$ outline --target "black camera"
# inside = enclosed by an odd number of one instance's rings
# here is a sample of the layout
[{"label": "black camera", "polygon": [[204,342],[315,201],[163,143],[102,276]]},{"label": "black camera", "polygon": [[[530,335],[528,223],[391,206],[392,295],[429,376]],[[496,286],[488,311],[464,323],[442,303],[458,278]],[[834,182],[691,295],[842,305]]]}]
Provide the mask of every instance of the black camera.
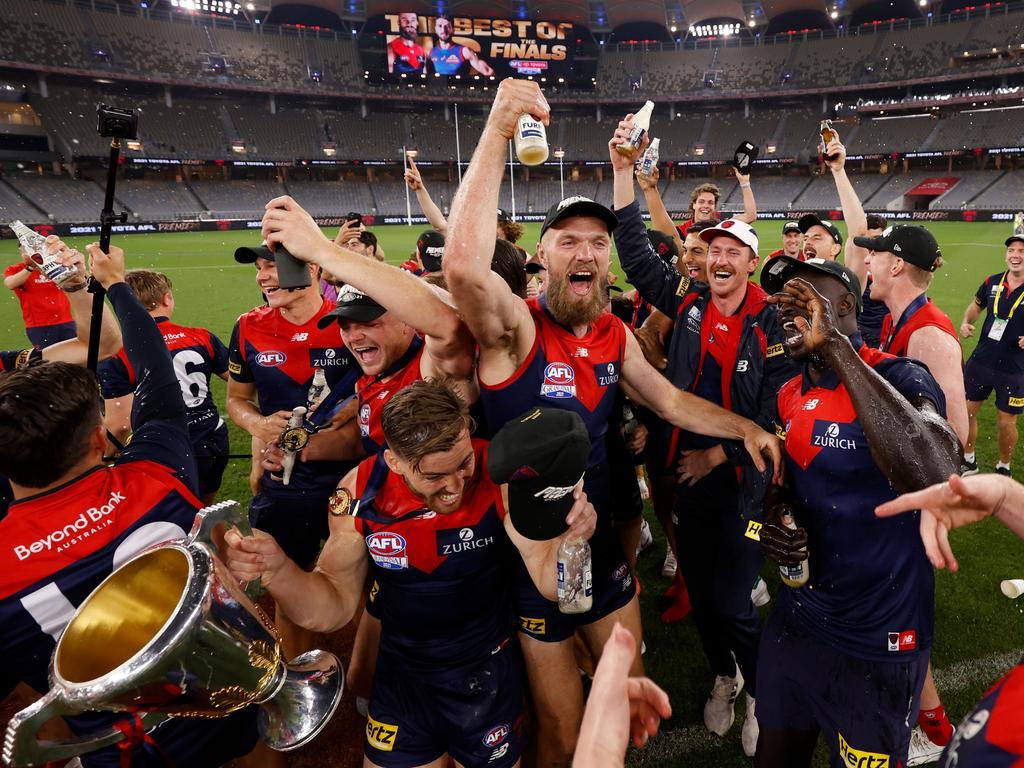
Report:
[{"label": "black camera", "polygon": [[134,109],[122,109],[99,103],[97,107],[97,131],[102,138],[137,139],[138,117]]}]

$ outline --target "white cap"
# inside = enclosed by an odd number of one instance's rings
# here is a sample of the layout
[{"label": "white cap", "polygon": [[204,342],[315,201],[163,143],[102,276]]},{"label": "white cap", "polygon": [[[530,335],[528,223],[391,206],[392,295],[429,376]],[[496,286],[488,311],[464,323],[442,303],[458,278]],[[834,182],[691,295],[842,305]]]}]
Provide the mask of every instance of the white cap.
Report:
[{"label": "white cap", "polygon": [[726,235],[734,238],[753,249],[756,255],[759,246],[758,237],[754,228],[747,223],[737,218],[730,218],[713,227],[700,230],[699,237],[706,242],[710,243],[713,238],[719,235]]}]

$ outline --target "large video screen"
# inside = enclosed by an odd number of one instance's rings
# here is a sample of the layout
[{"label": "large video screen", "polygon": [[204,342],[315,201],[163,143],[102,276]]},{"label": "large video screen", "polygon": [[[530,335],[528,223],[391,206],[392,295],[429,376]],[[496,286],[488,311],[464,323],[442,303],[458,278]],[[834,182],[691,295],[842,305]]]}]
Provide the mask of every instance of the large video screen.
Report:
[{"label": "large video screen", "polygon": [[[438,75],[452,77],[477,75],[499,79],[511,76],[541,76],[549,78],[570,78],[577,41],[573,23],[527,19],[516,20],[421,14],[404,12],[374,17],[367,24],[372,35],[383,37],[383,58],[374,65],[366,59],[367,48],[363,46],[364,65],[380,74],[394,76]],[[373,48],[380,57],[380,43]]]}]

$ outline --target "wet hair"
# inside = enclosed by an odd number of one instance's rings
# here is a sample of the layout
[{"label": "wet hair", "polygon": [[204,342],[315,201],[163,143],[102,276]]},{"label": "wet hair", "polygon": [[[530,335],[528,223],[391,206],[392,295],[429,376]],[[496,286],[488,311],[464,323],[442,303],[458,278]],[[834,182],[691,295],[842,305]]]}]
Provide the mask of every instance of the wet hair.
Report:
[{"label": "wet hair", "polygon": [[17,484],[31,488],[42,488],[59,480],[86,454],[91,431],[101,423],[99,387],[95,374],[81,366],[62,362],[45,362],[35,366],[0,376],[0,457],[0,472]]},{"label": "wet hair", "polygon": [[473,431],[474,427],[468,406],[448,382],[441,380],[419,380],[398,391],[384,406],[381,418],[382,429],[389,449],[418,470],[420,462],[429,454],[451,450],[465,430]]},{"label": "wet hair", "polygon": [[516,243],[522,236],[524,232],[524,227],[521,223],[513,221],[498,221],[498,227],[502,233],[503,238],[511,243]]},{"label": "wet hair", "polygon": [[711,193],[714,197],[716,209],[721,197],[721,191],[719,187],[712,183],[705,183],[697,186],[692,190],[689,207],[690,218],[693,219],[693,207],[701,193]]},{"label": "wet hair", "polygon": [[514,294],[522,298],[526,298],[526,286],[528,280],[520,250],[507,240],[497,239],[491,263],[491,270],[497,274],[507,283]]},{"label": "wet hair", "polygon": [[884,230],[887,225],[885,218],[877,214],[869,214],[866,218],[866,227],[870,230],[876,229],[880,230]]},{"label": "wet hair", "polygon": [[156,271],[143,269],[133,269],[125,272],[125,282],[146,309],[151,311],[161,304],[165,296],[172,291],[172,280],[164,274]]}]

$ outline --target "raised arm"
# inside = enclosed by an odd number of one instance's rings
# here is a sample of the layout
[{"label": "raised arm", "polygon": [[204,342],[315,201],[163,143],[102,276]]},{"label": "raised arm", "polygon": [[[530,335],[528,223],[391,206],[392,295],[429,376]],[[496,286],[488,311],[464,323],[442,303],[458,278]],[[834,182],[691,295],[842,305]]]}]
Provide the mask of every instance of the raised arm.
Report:
[{"label": "raised arm", "polygon": [[415,194],[419,205],[431,226],[442,234],[446,234],[448,225],[443,213],[433,200],[423,182],[419,171],[411,157],[408,157],[408,167],[404,174],[404,179],[407,185]]},{"label": "raised arm", "polygon": [[684,253],[684,244],[668,212],[658,189],[658,183],[660,175],[658,170],[655,166],[650,177],[642,176],[639,171],[635,171],[636,180],[643,193],[647,207],[651,217],[652,228],[672,237],[680,254]]},{"label": "raised arm", "polygon": [[757,216],[757,210],[755,198],[752,189],[749,174],[742,174],[739,170],[734,168],[734,172],[740,188],[743,201],[743,212],[735,218],[737,218],[749,224],[753,224],[756,220]]},{"label": "raised arm", "polygon": [[526,306],[490,268],[495,242],[494,217],[479,212],[497,210],[508,145],[520,116],[527,113],[544,123],[548,123],[550,109],[537,83],[525,80],[505,79],[500,84],[484,130],[452,205],[443,263],[446,282],[467,324],[481,347],[482,353],[501,348],[517,350],[527,341],[532,345],[533,339],[518,331],[526,328],[529,318]]},{"label": "raised arm", "polygon": [[359,288],[400,320],[425,335],[427,353],[435,369],[433,373],[459,378],[467,378],[472,372],[475,351],[471,335],[453,307],[442,299],[432,286],[400,268],[372,260],[338,246],[326,238],[310,215],[292,198],[285,196],[269,201],[263,220],[262,234],[271,248],[282,246],[298,259],[315,264],[338,279]]},{"label": "raised arm", "polygon": [[855,244],[853,238],[865,235],[867,230],[867,219],[862,205],[845,170],[846,149],[844,145],[836,138],[826,147],[824,162],[832,173],[840,201],[840,205],[847,228],[847,235],[844,248],[844,264],[855,273],[862,287],[866,285],[867,271],[865,260],[868,250]]}]

